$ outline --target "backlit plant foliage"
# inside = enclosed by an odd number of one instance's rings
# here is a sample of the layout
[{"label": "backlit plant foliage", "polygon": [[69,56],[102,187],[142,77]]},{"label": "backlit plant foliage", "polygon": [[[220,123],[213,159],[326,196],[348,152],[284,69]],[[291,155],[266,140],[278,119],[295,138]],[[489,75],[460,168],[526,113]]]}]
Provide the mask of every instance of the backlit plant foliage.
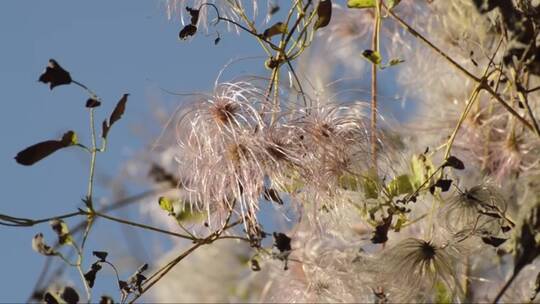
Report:
[{"label": "backlit plant foliage", "polygon": [[[160,115],[162,132],[152,147],[127,161],[115,184],[151,185],[151,191],[119,200],[103,210],[95,207],[93,189],[96,157],[105,150],[114,124],[129,113],[128,94],[124,94],[111,113],[100,125],[95,118],[104,101],[77,80],[53,58],[39,80],[53,89],[66,85],[77,85],[90,95],[85,105],[90,115],[91,143],[87,144],[73,131],[67,131],[62,137],[37,143],[21,151],[14,159],[27,167],[62,149],[80,148],[91,155],[88,191],[73,212],[39,220],[0,215],[2,225],[31,226],[50,221],[52,231],[38,232],[31,242],[35,252],[60,259],[79,276],[87,296],[55,278],[39,283],[32,299],[52,303],[96,302],[91,292],[105,268],[115,274],[118,294],[101,297],[101,303],[150,301],[183,302],[356,302],[368,303],[415,302],[538,302],[540,289],[540,141],[540,1],[530,0],[347,0],[237,1],[167,0],[168,17],[182,19],[178,33],[179,44],[193,39],[208,40],[209,45],[238,38],[232,31],[249,37],[261,47],[263,75],[239,75],[226,82],[219,78],[209,92],[183,98],[175,114]],[[92,260],[83,259],[93,250],[84,245],[98,218],[170,236],[175,241],[175,249],[135,269],[119,269],[107,251],[94,251]],[[151,217],[150,224],[111,216],[110,211],[142,200],[140,212]],[[69,227],[62,219],[79,217],[80,225]],[[395,120],[388,108],[398,109],[406,117]],[[402,105],[388,97],[390,89],[402,101]],[[53,233],[59,240],[47,244]],[[66,254],[67,246],[74,249],[75,254]]]}]

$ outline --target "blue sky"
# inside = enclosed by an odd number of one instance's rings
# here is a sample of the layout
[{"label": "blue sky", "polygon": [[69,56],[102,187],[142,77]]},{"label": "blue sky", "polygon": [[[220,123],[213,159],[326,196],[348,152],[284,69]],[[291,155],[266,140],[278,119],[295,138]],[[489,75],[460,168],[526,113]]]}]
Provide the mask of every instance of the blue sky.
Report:
[{"label": "blue sky", "polygon": [[[19,166],[13,159],[17,152],[30,145],[40,141],[57,138],[67,130],[75,130],[82,141],[89,142],[88,117],[84,104],[87,96],[75,86],[62,86],[50,91],[47,86],[37,82],[49,59],[54,58],[77,80],[84,83],[97,92],[104,102],[97,112],[100,121],[107,116],[123,93],[130,93],[126,114],[110,133],[109,152],[99,156],[98,174],[114,174],[125,159],[144,144],[133,130],[151,121],[151,101],[173,106],[179,98],[164,93],[160,88],[176,91],[198,91],[210,89],[219,70],[231,58],[263,55],[256,43],[247,42],[246,38],[224,33],[220,43],[215,47],[213,37],[200,36],[190,42],[180,42],[177,37],[180,26],[179,21],[167,19],[164,1],[102,0],[88,2],[76,1],[0,1],[0,36],[2,40],[0,51],[0,85],[4,107],[0,114],[0,129],[2,141],[0,152],[0,187],[2,191],[0,213],[23,217],[42,218],[73,211],[81,205],[80,200],[86,190],[88,156],[76,149],[60,151],[31,167]],[[0,302],[25,302],[45,259],[31,250],[31,238],[40,231],[52,242],[55,237],[47,223],[37,227],[23,228],[0,227],[1,254],[0,267],[4,276],[0,281]],[[124,235],[117,226],[100,223],[95,237],[90,239],[88,251],[102,249],[112,242],[122,242]],[[263,72],[263,68],[248,62],[237,70],[249,69],[251,73]],[[97,188],[97,197],[111,195],[106,189]],[[75,270],[69,270],[73,283],[79,286]],[[98,280],[96,295],[107,281],[101,284]],[[114,289],[103,288],[106,292],[113,293]],[[110,277],[105,270],[104,278]]]}]

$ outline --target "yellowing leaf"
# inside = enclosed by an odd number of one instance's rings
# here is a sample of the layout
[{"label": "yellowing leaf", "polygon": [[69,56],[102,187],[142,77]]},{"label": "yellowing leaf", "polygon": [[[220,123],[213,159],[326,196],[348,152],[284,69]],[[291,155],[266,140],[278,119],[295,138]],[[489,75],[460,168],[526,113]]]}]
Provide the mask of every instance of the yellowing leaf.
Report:
[{"label": "yellowing leaf", "polygon": [[376,3],[374,2],[377,0],[348,0],[347,2],[347,6],[350,8],[359,8],[357,9],[371,8],[375,7]]},{"label": "yellowing leaf", "polygon": [[382,58],[380,53],[379,52],[367,49],[368,50],[363,51],[362,56],[363,56],[368,60],[374,64],[377,65],[381,63],[382,62]]},{"label": "yellowing leaf", "polygon": [[73,240],[68,227],[66,223],[62,220],[58,219],[55,219],[50,222],[51,227],[56,233],[58,237],[58,241],[60,245],[68,244],[72,244]]},{"label": "yellowing leaf", "polygon": [[286,33],[287,31],[287,25],[282,22],[277,22],[269,28],[264,31],[263,36],[266,39],[276,35]]},{"label": "yellowing leaf", "polygon": [[174,215],[174,209],[172,200],[169,199],[165,197],[161,197],[158,199],[158,203],[161,209],[168,212],[169,215]]},{"label": "yellowing leaf", "polygon": [[389,9],[391,9],[397,6],[401,1],[402,0],[388,0],[388,1],[387,5]]}]

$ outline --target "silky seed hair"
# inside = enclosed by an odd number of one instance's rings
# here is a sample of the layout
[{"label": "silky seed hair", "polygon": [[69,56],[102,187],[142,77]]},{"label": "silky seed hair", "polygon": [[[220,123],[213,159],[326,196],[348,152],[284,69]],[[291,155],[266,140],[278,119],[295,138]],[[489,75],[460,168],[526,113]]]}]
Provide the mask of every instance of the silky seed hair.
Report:
[{"label": "silky seed hair", "polygon": [[398,296],[403,298],[390,299],[393,301],[422,301],[429,300],[430,293],[437,283],[441,283],[449,290],[456,292],[456,295],[460,294],[460,288],[458,279],[456,269],[458,259],[460,258],[458,250],[452,246],[447,244],[440,245],[433,242],[415,238],[407,238],[381,253],[380,264],[382,275],[382,281],[388,280],[392,281],[398,278],[402,286],[402,293]]},{"label": "silky seed hair", "polygon": [[439,216],[447,229],[452,233],[457,234],[465,234],[469,233],[477,235],[497,235],[503,226],[505,213],[507,208],[506,201],[495,187],[488,184],[481,184],[468,189],[463,190],[458,189],[453,196],[449,198],[439,212]]}]

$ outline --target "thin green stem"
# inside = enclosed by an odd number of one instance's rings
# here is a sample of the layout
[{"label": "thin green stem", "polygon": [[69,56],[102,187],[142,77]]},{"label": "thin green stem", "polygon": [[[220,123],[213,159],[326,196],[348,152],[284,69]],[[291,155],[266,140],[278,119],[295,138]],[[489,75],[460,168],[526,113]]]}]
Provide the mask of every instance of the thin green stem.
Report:
[{"label": "thin green stem", "polygon": [[[129,303],[133,303],[154,285],[170,271],[176,265],[182,260],[201,246],[206,244],[210,244],[215,241],[221,239],[230,238],[234,237],[221,237],[221,234],[227,230],[243,222],[242,220],[235,221],[234,223],[229,223],[232,217],[234,205],[233,205],[224,223],[222,228],[214,232],[205,238],[201,240],[191,247],[182,253],[177,257],[150,276],[143,284],[143,291],[135,296]],[[241,238],[237,238],[249,242],[249,239]]]},{"label": "thin green stem", "polygon": [[477,85],[473,91],[462,113],[456,126],[447,143],[444,157],[445,161],[450,155],[451,150],[456,137],[458,132],[469,113],[473,105],[478,99],[481,90],[486,87],[486,80],[488,76],[490,68],[497,53],[499,49],[502,44],[502,39],[500,39],[498,44],[495,50],[490,58],[489,57],[489,62],[484,71],[481,80]]},{"label": "thin green stem", "polygon": [[187,250],[171,261],[148,278],[145,282],[142,292],[136,295],[129,303],[135,303],[136,300],[153,286],[181,261],[186,257],[193,252],[198,248],[204,245],[204,243],[197,243],[191,247]]},{"label": "thin green stem", "polygon": [[91,303],[92,294],[91,292],[91,288],[89,287],[87,282],[84,276],[84,272],[80,264],[76,266],[77,269],[82,281],[85,288],[86,293],[88,301],[87,299],[88,304],[89,303]]},{"label": "thin green stem", "polygon": [[[155,195],[158,193],[158,190],[151,190],[129,197],[125,198],[106,206],[99,209],[99,212],[106,212],[113,211],[120,208],[132,203],[140,200],[147,197]],[[37,280],[31,293],[30,292],[29,301],[32,299],[32,295],[42,286],[48,286],[52,278],[46,282],[42,283],[45,279],[52,259],[49,258],[44,266],[40,276]],[[81,221],[71,229],[72,236],[77,233],[86,226],[86,221]],[[59,265],[52,273],[56,276],[60,276],[64,268],[63,265]],[[85,212],[79,211],[80,215],[85,215]],[[58,248],[59,244],[55,244],[54,248]],[[59,217],[55,217],[50,219],[61,218]]]},{"label": "thin green stem", "polygon": [[482,87],[480,84],[476,86],[467,102],[467,103],[450,137],[447,142],[444,157],[445,161],[450,156],[451,150],[457,134],[466,118],[473,105],[478,98],[479,93]]}]

